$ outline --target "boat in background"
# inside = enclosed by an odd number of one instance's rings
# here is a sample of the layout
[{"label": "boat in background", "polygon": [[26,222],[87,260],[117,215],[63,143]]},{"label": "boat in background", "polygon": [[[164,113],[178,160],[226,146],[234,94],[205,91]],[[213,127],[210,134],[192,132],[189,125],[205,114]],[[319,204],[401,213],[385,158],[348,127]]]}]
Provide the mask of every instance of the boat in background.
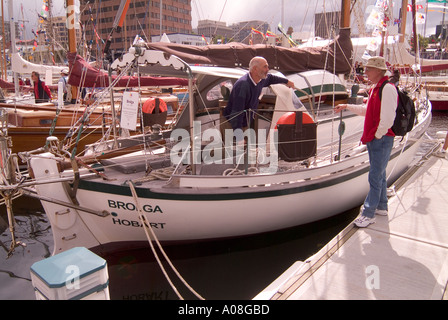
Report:
[{"label": "boat in background", "polygon": [[448,112],[448,85],[446,77],[438,77],[440,81],[435,81],[435,78],[426,79],[426,83],[424,87],[425,91],[428,96],[428,98],[431,102],[432,106],[432,110],[435,112]]}]

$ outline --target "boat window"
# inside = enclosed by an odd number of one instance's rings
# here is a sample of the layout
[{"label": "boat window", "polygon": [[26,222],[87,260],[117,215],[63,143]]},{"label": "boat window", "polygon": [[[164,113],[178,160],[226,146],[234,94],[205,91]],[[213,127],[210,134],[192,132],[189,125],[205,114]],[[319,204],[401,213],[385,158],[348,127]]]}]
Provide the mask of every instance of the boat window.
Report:
[{"label": "boat window", "polygon": [[231,89],[232,91],[233,86],[232,82],[229,80],[222,82],[214,87],[209,91],[207,92],[207,96],[206,96],[208,101],[212,101],[216,100],[221,99],[223,98],[222,91],[222,87],[224,87],[228,88],[228,92],[230,93]]}]

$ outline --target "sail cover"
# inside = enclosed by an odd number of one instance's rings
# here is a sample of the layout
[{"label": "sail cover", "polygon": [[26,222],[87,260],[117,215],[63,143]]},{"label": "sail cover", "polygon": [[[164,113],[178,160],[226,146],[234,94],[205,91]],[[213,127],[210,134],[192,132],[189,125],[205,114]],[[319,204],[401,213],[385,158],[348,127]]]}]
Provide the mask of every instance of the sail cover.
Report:
[{"label": "sail cover", "polygon": [[326,46],[322,47],[294,48],[287,48],[276,46],[262,44],[254,45],[247,45],[239,43],[233,43],[215,45],[199,46],[186,45],[171,43],[164,43],[160,42],[147,44],[149,49],[158,50],[175,55],[186,62],[192,64],[210,65],[224,67],[239,67],[248,68],[249,62],[254,56],[262,56],[267,60],[271,69],[279,70],[284,73],[293,73],[319,69],[324,69],[333,73],[340,74],[350,73],[352,65],[351,60],[353,48],[350,36],[350,28],[342,28],[337,38]]},{"label": "sail cover", "polygon": [[[109,87],[109,77],[106,72],[92,66],[79,55],[69,52],[67,55],[70,70],[68,84],[77,87]],[[188,81],[187,79],[172,77],[156,77],[144,76],[140,77],[140,84],[138,77],[128,76],[123,76],[115,86],[118,87],[138,87],[139,85],[145,87],[165,87],[188,86]],[[112,75],[112,82],[118,76]]]}]

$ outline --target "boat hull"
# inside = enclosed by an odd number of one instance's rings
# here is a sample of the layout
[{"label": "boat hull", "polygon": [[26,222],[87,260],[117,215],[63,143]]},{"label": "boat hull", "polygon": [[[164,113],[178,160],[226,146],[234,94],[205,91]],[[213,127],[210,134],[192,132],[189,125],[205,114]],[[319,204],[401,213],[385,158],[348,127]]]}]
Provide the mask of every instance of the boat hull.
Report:
[{"label": "boat hull", "polygon": [[[368,191],[368,175],[369,167],[368,154],[364,153],[315,170],[241,178],[235,177],[223,182],[223,178],[205,177],[180,177],[174,180],[175,188],[166,183],[164,187],[149,188],[136,185],[137,199],[133,197],[127,183],[112,183],[99,179],[81,179],[76,192],[77,208],[71,208],[55,202],[42,201],[43,206],[51,222],[55,244],[55,254],[76,246],[96,248],[106,245],[120,247],[148,241],[139,214],[140,209],[160,242],[174,243],[238,237],[284,229],[324,219],[361,205]],[[420,144],[420,140],[430,123],[430,118],[416,127],[405,148],[398,137],[388,167],[389,182],[392,182],[402,174],[414,158]],[[36,185],[36,191],[42,195],[51,195],[53,199],[66,203],[73,203],[69,193],[70,187],[66,181]],[[31,165],[38,180],[47,180],[58,173],[56,161],[51,158],[40,157],[32,159]],[[108,213],[104,217],[81,209],[87,208],[98,213]],[[230,188],[218,183],[227,183]]]},{"label": "boat hull", "polygon": [[[50,129],[47,127],[10,127],[8,130],[8,136],[10,136],[12,140],[12,148],[11,146],[12,153],[16,153],[33,150],[43,147],[46,143],[46,139],[48,138]],[[85,129],[77,145],[77,150],[81,151],[88,145],[97,141],[103,137],[102,128],[94,127],[89,128]],[[70,129],[69,127],[58,127],[53,132],[52,136],[58,137],[59,141],[63,141]],[[74,146],[75,141],[73,143]]]},{"label": "boat hull", "polygon": [[432,106],[432,111],[435,112],[444,112],[448,111],[448,95],[447,95],[442,98],[430,98],[430,99]]}]

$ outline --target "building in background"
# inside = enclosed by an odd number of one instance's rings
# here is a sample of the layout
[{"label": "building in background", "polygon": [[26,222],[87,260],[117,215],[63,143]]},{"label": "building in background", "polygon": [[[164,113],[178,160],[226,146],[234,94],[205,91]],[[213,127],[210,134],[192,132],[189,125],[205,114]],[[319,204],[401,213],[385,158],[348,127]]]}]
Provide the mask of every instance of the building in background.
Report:
[{"label": "building in background", "polygon": [[227,26],[225,22],[223,22],[212,20],[198,20],[197,34],[205,37],[211,40],[208,42],[217,43],[217,39],[224,39],[223,42],[226,42],[233,37],[233,32],[232,28]]},{"label": "building in background", "polygon": [[[191,0],[159,0],[151,1],[135,0],[130,3],[123,26],[122,30],[112,34],[110,49],[116,52],[120,52],[127,51],[132,44],[137,34],[146,41],[150,41],[152,35],[161,35],[164,33],[173,33],[192,34],[191,21]],[[81,21],[84,26],[85,32],[86,40],[92,51],[102,52],[104,48],[104,44],[112,30],[113,23],[117,14],[121,0],[96,1],[80,0]]]},{"label": "building in background", "polygon": [[256,20],[239,22],[229,26],[224,22],[209,20],[200,20],[198,22],[197,35],[203,35],[211,39],[210,43],[217,43],[238,42],[248,44],[257,44],[266,42],[266,37],[264,36],[269,29],[269,24],[264,21],[260,21]]},{"label": "building in background", "polygon": [[263,35],[267,35],[266,34],[269,29],[269,25],[267,22],[255,20],[250,21],[245,21],[234,24],[232,26],[234,41],[243,43],[248,44],[256,44],[265,43],[266,39]]}]

